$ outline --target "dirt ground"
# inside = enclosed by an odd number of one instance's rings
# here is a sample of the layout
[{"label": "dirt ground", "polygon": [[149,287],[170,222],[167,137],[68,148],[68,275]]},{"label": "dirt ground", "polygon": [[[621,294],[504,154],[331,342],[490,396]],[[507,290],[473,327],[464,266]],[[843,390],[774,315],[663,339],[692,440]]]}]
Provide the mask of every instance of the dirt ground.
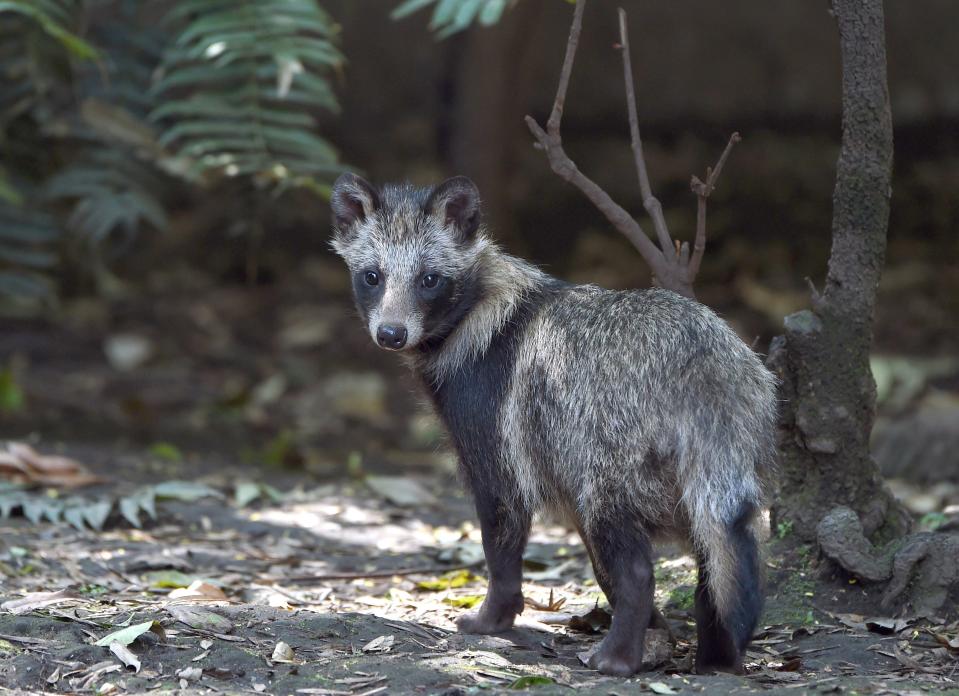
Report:
[{"label": "dirt ground", "polygon": [[[804,550],[770,553],[768,609],[748,656],[746,676],[690,674],[695,632],[690,609],[695,578],[692,559],[668,548],[656,563],[658,602],[676,638],[654,670],[626,680],[607,678],[585,667],[578,657],[603,637],[604,601],[592,577],[582,544],[567,529],[538,523],[528,552],[524,590],[530,604],[511,632],[487,637],[456,634],[453,619],[478,602],[485,591],[478,536],[468,504],[450,474],[397,479],[372,475],[345,483],[312,485],[286,473],[270,477],[283,496],[240,505],[231,497],[238,481],[253,481],[258,472],[188,454],[178,463],[157,464],[156,459],[124,451],[68,450],[67,454],[93,462],[96,473],[111,475],[110,463],[123,462],[123,483],[111,481],[92,490],[105,497],[136,484],[192,475],[210,485],[210,495],[188,502],[173,498],[157,503],[157,520],[137,530],[113,513],[102,532],[14,517],[4,522],[0,534],[1,602],[9,602],[0,615],[0,686],[16,692],[101,693],[155,692],[301,694],[442,694],[497,693],[524,689],[545,694],[816,692],[899,694],[959,689],[959,663],[955,649],[957,626],[834,613],[835,605],[850,605],[848,591],[819,576]],[[118,630],[144,624],[125,657],[93,643]]]}]

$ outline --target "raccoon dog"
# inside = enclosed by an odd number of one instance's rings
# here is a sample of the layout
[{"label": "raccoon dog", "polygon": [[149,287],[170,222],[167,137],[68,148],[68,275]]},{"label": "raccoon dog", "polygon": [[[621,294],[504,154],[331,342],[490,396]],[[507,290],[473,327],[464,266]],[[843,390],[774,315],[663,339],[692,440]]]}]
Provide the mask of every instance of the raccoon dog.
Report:
[{"label": "raccoon dog", "polygon": [[588,550],[597,580],[614,610],[611,628],[590,663],[602,673],[625,676],[641,669],[644,635],[655,611],[651,539],[668,534],[688,541],[699,563],[695,608],[698,636],[696,671],[741,671],[744,652],[759,617],[762,605],[758,549],[752,526],[763,502],[763,487],[774,458],[774,379],[759,359],[721,319],[703,305],[664,289],[622,292],[562,282],[496,247],[481,225],[479,192],[470,180],[459,176],[425,190],[401,184],[376,188],[354,174],[345,174],[335,183],[332,199],[335,250],[349,265],[356,304],[373,340],[385,349],[403,352],[423,381],[456,446],[463,476],[475,499],[489,575],[489,591],[479,611],[459,618],[460,631],[491,634],[509,629],[522,609],[522,557],[533,515],[543,508],[558,510],[574,520]]}]

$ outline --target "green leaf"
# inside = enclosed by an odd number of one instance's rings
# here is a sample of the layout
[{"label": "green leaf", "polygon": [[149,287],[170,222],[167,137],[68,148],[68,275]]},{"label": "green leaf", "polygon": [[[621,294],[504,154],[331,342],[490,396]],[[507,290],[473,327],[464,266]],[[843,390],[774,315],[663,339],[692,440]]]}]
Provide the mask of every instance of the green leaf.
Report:
[{"label": "green leaf", "polygon": [[85,505],[81,508],[84,519],[93,529],[101,531],[112,509],[112,502],[108,501],[100,501],[92,504]]},{"label": "green leaf", "polygon": [[4,171],[0,168],[0,200],[5,201],[10,204],[18,206],[23,204],[23,197],[21,193],[11,185]]},{"label": "green leaf", "polygon": [[262,492],[261,486],[255,482],[241,481],[236,484],[235,493],[235,504],[239,507],[245,507],[252,502],[261,496]]},{"label": "green leaf", "polygon": [[194,582],[197,578],[176,570],[163,570],[161,571],[153,571],[145,575],[144,578],[152,588],[167,589],[175,589],[187,587]]},{"label": "green leaf", "polygon": [[140,508],[139,502],[135,498],[129,497],[119,499],[118,505],[120,513],[135,529],[142,529],[142,524],[139,516]]},{"label": "green leaf", "polygon": [[526,675],[516,679],[508,685],[507,689],[514,690],[524,690],[534,686],[539,686],[555,684],[555,680],[548,677],[537,675]]},{"label": "green leaf", "polygon": [[446,38],[467,28],[477,21],[484,26],[489,26],[499,22],[507,5],[507,0],[407,0],[396,7],[391,13],[391,18],[397,20],[408,16],[430,5],[434,5],[434,9],[430,22],[431,29],[436,32],[437,38]]},{"label": "green leaf", "polygon": [[402,19],[435,2],[435,0],[405,0],[391,12],[390,16],[394,20]]},{"label": "green leaf", "polygon": [[146,622],[127,627],[109,634],[94,643],[96,646],[107,647],[114,643],[118,643],[127,647],[138,638],[148,632],[154,632],[161,640],[165,639],[165,632],[159,622],[154,620],[151,620]]},{"label": "green leaf", "polygon": [[67,29],[43,10],[36,1],[30,2],[26,0],[0,0],[0,13],[7,12],[18,13],[33,20],[50,36],[60,42],[61,45],[75,56],[81,59],[94,59],[99,57],[99,53],[94,47],[78,36]]},{"label": "green leaf", "polygon": [[479,17],[479,24],[486,26],[490,26],[497,23],[500,19],[506,6],[506,0],[488,0],[481,11]]},{"label": "green leaf", "polygon": [[29,249],[24,249],[8,246],[0,245],[0,260],[6,261],[21,266],[33,268],[49,268],[53,266],[57,263],[57,257],[54,253]]},{"label": "green leaf", "polygon": [[223,498],[223,494],[205,484],[194,482],[175,480],[157,484],[151,488],[158,499],[172,499],[184,502],[192,502],[207,497]]},{"label": "green leaf", "polygon": [[468,570],[464,569],[447,573],[433,580],[417,581],[417,588],[430,591],[443,591],[462,587],[475,582],[480,582],[483,580]]},{"label": "green leaf", "polygon": [[308,184],[314,175],[331,180],[339,171],[336,151],[317,132],[316,112],[322,108],[335,110],[339,107],[329,83],[329,72],[344,61],[335,43],[337,27],[314,0],[236,0],[232,2],[188,0],[173,4],[165,19],[169,25],[180,27],[174,42],[165,52],[160,76],[152,89],[157,96],[177,89],[176,98],[153,109],[149,118],[160,127],[159,145],[172,151],[176,159],[189,163],[182,174],[194,178],[256,176],[257,183],[286,186]]},{"label": "green leaf", "polygon": [[461,608],[472,608],[481,603],[485,595],[461,595],[463,596],[451,597],[444,600],[445,602],[454,607]]},{"label": "green leaf", "polygon": [[10,296],[32,298],[43,298],[52,297],[53,289],[49,280],[38,276],[21,273],[14,271],[0,271],[0,295],[5,294]]},{"label": "green leaf", "polygon": [[5,413],[12,413],[22,409],[25,402],[25,398],[23,390],[17,382],[12,368],[7,368],[0,370],[0,412]]},{"label": "green leaf", "polygon": [[82,507],[72,507],[64,510],[63,515],[64,520],[68,522],[72,526],[79,531],[84,531],[86,522]]},{"label": "green leaf", "polygon": [[183,454],[177,446],[168,442],[156,442],[149,447],[148,452],[151,457],[163,461],[173,463],[178,463],[183,461]]}]

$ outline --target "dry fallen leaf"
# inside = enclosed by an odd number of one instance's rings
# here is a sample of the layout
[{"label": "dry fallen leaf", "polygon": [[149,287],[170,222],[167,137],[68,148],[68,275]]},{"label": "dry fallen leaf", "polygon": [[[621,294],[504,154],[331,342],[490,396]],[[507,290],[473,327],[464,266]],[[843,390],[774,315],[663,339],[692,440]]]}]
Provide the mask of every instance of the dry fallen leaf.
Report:
[{"label": "dry fallen leaf", "polygon": [[139,658],[129,648],[118,642],[110,643],[109,649],[125,666],[133,668],[135,673],[140,672],[141,664]]},{"label": "dry fallen leaf", "polygon": [[171,591],[168,596],[172,599],[185,600],[195,602],[205,602],[228,601],[228,599],[223,591],[218,587],[209,583],[199,580],[195,580],[187,588],[178,588]]},{"label": "dry fallen leaf", "polygon": [[384,653],[389,651],[393,646],[395,639],[394,635],[390,634],[391,635],[383,635],[375,638],[362,647],[362,652],[367,653]]},{"label": "dry fallen leaf", "polygon": [[25,443],[11,441],[7,443],[6,450],[0,450],[0,476],[18,483],[37,484],[52,486],[79,487],[103,481],[77,461],[66,457],[55,455],[42,455]]},{"label": "dry fallen leaf", "polygon": [[271,659],[273,662],[292,663],[295,659],[294,651],[288,644],[282,641],[278,641],[275,647]]},{"label": "dry fallen leaf", "polygon": [[68,588],[51,592],[37,592],[31,593],[20,599],[12,600],[0,604],[0,609],[16,615],[24,614],[38,609],[67,601],[91,601],[81,597]]},{"label": "dry fallen leaf", "polygon": [[558,612],[566,602],[566,598],[554,599],[554,592],[551,587],[548,602],[544,604],[537,601],[530,597],[525,598],[525,604],[539,611],[552,612]]},{"label": "dry fallen leaf", "polygon": [[233,630],[233,625],[230,620],[212,612],[186,605],[172,605],[167,607],[167,612],[177,620],[195,629],[207,631],[217,634],[224,634]]},{"label": "dry fallen leaf", "polygon": [[182,680],[189,682],[190,681],[198,681],[201,677],[203,672],[202,668],[196,667],[189,667],[176,671],[175,676]]}]

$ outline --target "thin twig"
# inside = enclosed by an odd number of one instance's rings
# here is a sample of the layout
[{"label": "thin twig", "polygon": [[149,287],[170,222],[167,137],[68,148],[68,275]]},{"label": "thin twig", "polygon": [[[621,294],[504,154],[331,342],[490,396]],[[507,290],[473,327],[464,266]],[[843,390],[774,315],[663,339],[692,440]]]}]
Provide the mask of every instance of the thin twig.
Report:
[{"label": "thin twig", "polygon": [[692,256],[687,269],[687,275],[690,285],[698,273],[705,249],[706,237],[706,228],[705,223],[708,198],[714,189],[719,175],[734,145],[742,140],[738,132],[734,132],[731,136],[715,167],[707,168],[706,183],[702,182],[698,177],[693,176],[691,182],[691,189],[698,196],[697,207],[697,225]]},{"label": "thin twig", "polygon": [[668,255],[672,250],[673,243],[665,221],[660,201],[654,196],[652,192],[639,129],[637,107],[627,27],[626,11],[619,7],[620,50],[622,55],[627,108],[632,150],[640,186],[644,207],[652,219],[663,254]]},{"label": "thin twig", "polygon": [[299,583],[317,581],[340,580],[349,580],[371,578],[387,578],[395,576],[404,576],[420,574],[434,575],[454,571],[470,569],[480,565],[483,561],[477,561],[473,563],[449,566],[440,566],[386,570],[376,570],[363,572],[304,575],[283,576],[282,581],[286,583]]},{"label": "thin twig", "polygon": [[573,23],[572,21],[559,82],[552,110],[547,123],[547,129],[550,134],[559,133],[568,87],[582,28],[582,18],[585,6],[585,0],[579,0],[575,6]]}]

